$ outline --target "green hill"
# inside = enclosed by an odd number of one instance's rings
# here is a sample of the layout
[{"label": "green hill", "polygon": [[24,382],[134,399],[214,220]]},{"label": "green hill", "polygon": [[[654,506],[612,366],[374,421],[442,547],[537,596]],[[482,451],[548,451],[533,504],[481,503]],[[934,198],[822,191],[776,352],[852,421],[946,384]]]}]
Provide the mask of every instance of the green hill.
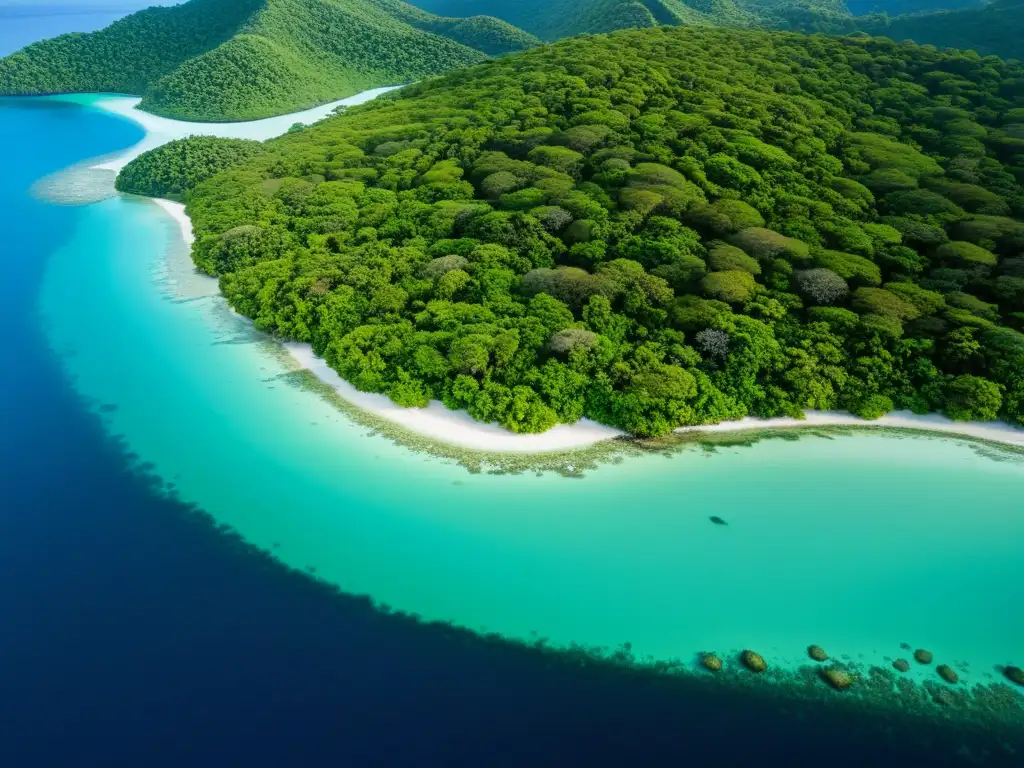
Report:
[{"label": "green hill", "polygon": [[484,10],[532,33],[545,40],[554,40],[583,33],[593,34],[629,28],[653,27],[662,25],[755,26],[775,27],[786,23],[787,14],[797,12],[807,17],[848,15],[843,0],[498,0],[416,0],[416,4],[430,11],[447,15],[466,15]]},{"label": "green hill", "polygon": [[537,431],[586,416],[640,435],[660,435],[677,426],[739,417],[793,415],[806,408],[844,408],[872,418],[894,407],[945,412],[956,419],[1024,421],[1024,84],[1024,64],[878,39],[838,38],[758,31],[660,27],[564,41],[420,83],[239,156],[237,145],[183,144],[138,160],[124,175],[129,188],[182,190],[198,237],[192,254],[199,268],[217,276],[230,304],[267,333],[307,342],[358,389],[385,393],[402,406],[422,406],[432,397],[517,431]]},{"label": "green hill", "polygon": [[466,19],[441,18],[396,0],[193,0],[181,6],[153,8],[131,15],[96,33],[67,35],[35,44],[0,61],[0,94],[17,95],[64,92],[117,92],[143,95],[142,109],[170,117],[210,121],[252,119],[304,109],[373,87],[408,82],[535,44],[535,38],[491,16]]},{"label": "green hill", "polygon": [[884,35],[897,40],[910,39],[922,44],[930,44],[941,48],[950,47],[974,50],[983,55],[993,54],[1007,58],[1024,59],[1024,0],[994,0],[984,7],[901,16],[889,19],[868,20],[858,25],[860,29],[874,35]]},{"label": "green hill", "polygon": [[884,13],[891,17],[908,14],[917,14],[940,10],[955,10],[965,8],[976,8],[984,5],[984,0],[846,0],[846,5],[853,16],[864,16],[877,13]]}]

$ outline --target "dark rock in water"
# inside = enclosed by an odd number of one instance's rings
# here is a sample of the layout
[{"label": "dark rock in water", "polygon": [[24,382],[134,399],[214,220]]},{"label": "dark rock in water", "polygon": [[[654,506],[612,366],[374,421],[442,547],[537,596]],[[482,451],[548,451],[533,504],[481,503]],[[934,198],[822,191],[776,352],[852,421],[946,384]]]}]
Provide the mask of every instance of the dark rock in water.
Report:
[{"label": "dark rock in water", "polygon": [[809,657],[814,660],[819,662],[823,662],[827,660],[828,656],[824,650],[824,649],[816,645],[810,645],[807,650]]},{"label": "dark rock in water", "polygon": [[1020,667],[1012,666],[1008,666],[1004,668],[1004,675],[1012,682],[1018,685],[1024,686],[1024,671]]},{"label": "dark rock in water", "polygon": [[765,672],[767,668],[767,664],[763,657],[759,654],[750,650],[744,650],[741,655],[741,661],[746,668],[751,671],[759,674]]},{"label": "dark rock in water", "polygon": [[909,662],[904,659],[897,659],[892,664],[893,668],[902,673],[908,672],[910,668]]},{"label": "dark rock in water", "polygon": [[949,665],[939,665],[936,670],[940,677],[949,683],[954,684],[958,683],[958,675]]},{"label": "dark rock in water", "polygon": [[917,662],[921,664],[930,664],[933,659],[933,653],[924,649],[917,649],[914,653],[914,657]]},{"label": "dark rock in water", "polygon": [[819,675],[827,684],[834,689],[840,691],[848,689],[853,684],[854,678],[851,674],[843,670],[837,668],[821,669]]},{"label": "dark rock in water", "polygon": [[725,520],[718,516],[713,516],[708,517],[710,521],[715,524],[724,526],[729,524]]},{"label": "dark rock in water", "polygon": [[704,653],[701,658],[701,665],[706,669],[713,672],[717,672],[721,670],[723,666],[722,660],[715,653]]}]

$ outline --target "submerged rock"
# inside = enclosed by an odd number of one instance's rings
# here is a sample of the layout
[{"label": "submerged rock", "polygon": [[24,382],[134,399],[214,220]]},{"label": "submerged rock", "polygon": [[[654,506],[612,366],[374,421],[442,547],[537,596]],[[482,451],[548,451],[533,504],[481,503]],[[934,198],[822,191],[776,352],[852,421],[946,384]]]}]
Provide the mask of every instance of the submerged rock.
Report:
[{"label": "submerged rock", "polygon": [[910,665],[908,661],[904,659],[896,659],[892,664],[893,668],[902,673],[908,672],[910,668]]},{"label": "submerged rock", "polygon": [[918,663],[927,665],[931,663],[933,659],[933,653],[924,649],[917,649],[914,653],[914,658]]},{"label": "submerged rock", "polygon": [[834,689],[840,691],[848,689],[854,683],[854,676],[843,670],[836,668],[820,669],[820,675],[827,684]]},{"label": "submerged rock", "polygon": [[704,653],[701,658],[701,665],[706,669],[713,672],[717,672],[721,670],[723,666],[722,660],[715,653]]},{"label": "submerged rock", "polygon": [[725,526],[729,524],[725,520],[718,516],[713,515],[708,518],[713,524]]},{"label": "submerged rock", "polygon": [[1004,668],[1004,674],[1011,682],[1024,687],[1024,671],[1020,667],[1012,666],[1008,666]]},{"label": "submerged rock", "polygon": [[814,660],[819,662],[823,662],[827,660],[828,656],[822,647],[815,645],[810,645],[807,650],[809,657]]},{"label": "submerged rock", "polygon": [[744,650],[741,655],[741,661],[746,668],[751,671],[759,674],[765,672],[767,668],[767,664],[763,657],[759,654],[750,650]]},{"label": "submerged rock", "polygon": [[940,677],[949,683],[954,684],[958,683],[958,675],[949,665],[939,665],[936,670]]}]

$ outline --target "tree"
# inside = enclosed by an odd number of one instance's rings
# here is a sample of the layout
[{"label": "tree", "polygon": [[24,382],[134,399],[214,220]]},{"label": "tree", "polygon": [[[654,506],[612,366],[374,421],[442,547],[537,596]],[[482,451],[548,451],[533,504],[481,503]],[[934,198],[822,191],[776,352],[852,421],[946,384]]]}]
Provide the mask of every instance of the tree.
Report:
[{"label": "tree", "polygon": [[761,227],[748,227],[737,232],[729,238],[730,242],[761,262],[769,262],[781,258],[794,263],[801,263],[807,261],[810,255],[808,246],[801,241]]},{"label": "tree", "polygon": [[713,272],[705,276],[701,282],[701,287],[704,293],[711,298],[732,304],[743,304],[751,300],[757,292],[757,284],[750,272],[735,270],[721,272]]},{"label": "tree", "polygon": [[761,268],[757,261],[742,250],[724,243],[712,243],[708,250],[707,265],[715,271],[739,270],[748,272],[753,275],[761,274]]},{"label": "tree", "polygon": [[727,333],[718,329],[707,328],[702,330],[697,333],[695,339],[697,347],[706,357],[712,358],[724,358],[728,355],[729,347],[729,337]]},{"label": "tree", "polygon": [[962,375],[956,377],[947,385],[946,392],[947,401],[945,411],[950,418],[957,421],[985,421],[997,419],[1002,403],[1002,394],[1000,385],[978,376]]},{"label": "tree", "polygon": [[848,285],[844,279],[831,270],[824,268],[798,271],[794,273],[797,286],[802,295],[818,305],[831,305],[844,298],[848,295],[849,291]]}]

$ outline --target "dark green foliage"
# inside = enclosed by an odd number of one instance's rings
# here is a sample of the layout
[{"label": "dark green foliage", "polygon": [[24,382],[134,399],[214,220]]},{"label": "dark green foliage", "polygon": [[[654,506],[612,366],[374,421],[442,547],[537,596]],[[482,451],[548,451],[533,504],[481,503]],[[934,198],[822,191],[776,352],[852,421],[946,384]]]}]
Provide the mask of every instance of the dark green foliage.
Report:
[{"label": "dark green foliage", "polygon": [[714,272],[705,276],[701,282],[701,288],[708,297],[728,303],[741,305],[745,304],[753,298],[757,290],[757,284],[753,276],[750,272],[739,270],[728,270],[730,271]]},{"label": "dark green foliage", "polygon": [[190,137],[185,139],[175,140],[141,156],[128,163],[117,177],[116,186],[119,191],[177,200],[182,199],[186,192],[217,173],[258,154],[263,151],[263,145],[254,141],[208,137]]},{"label": "dark green foliage", "polygon": [[853,254],[836,251],[821,249],[814,253],[814,261],[819,266],[829,269],[844,279],[858,284],[879,285],[883,279],[880,267],[867,258]]},{"label": "dark green foliage", "polygon": [[144,9],[96,33],[67,35],[34,44],[0,61],[0,94],[31,94],[65,92],[117,92],[143,95],[142,108],[168,117],[208,121],[243,120],[300,110],[379,86],[401,84],[537,43],[533,37],[495,18],[443,19],[397,0],[192,0],[181,6]]},{"label": "dark green foliage", "polygon": [[730,242],[761,262],[770,262],[780,258],[793,263],[802,263],[808,261],[810,257],[810,249],[805,243],[770,230],[755,226],[743,229],[730,236]]},{"label": "dark green foliage", "polygon": [[[921,14],[910,13],[896,18],[870,17],[855,22],[856,26],[871,34],[882,35],[898,40],[911,39],[919,43],[935,45],[940,48],[953,47],[973,50],[983,55],[993,54],[1009,58],[1024,58],[1024,0],[993,0],[981,7],[956,10],[944,10]],[[890,11],[889,16],[898,15]]]},{"label": "dark green foliage", "polygon": [[955,377],[947,386],[947,396],[946,413],[954,420],[967,421],[978,420],[982,421],[994,419],[998,416],[1002,403],[1001,388],[997,384],[980,377],[969,375]]},{"label": "dark green foliage", "polygon": [[807,25],[848,17],[842,0],[496,0],[417,0],[417,5],[438,14],[456,16],[485,13],[497,16],[548,41],[580,34],[596,34],[631,28],[647,28],[661,25],[738,26],[788,27],[796,23]]},{"label": "dark green foliage", "polygon": [[979,246],[968,242],[954,241],[941,245],[936,251],[935,256],[938,261],[957,267],[992,267],[997,264],[998,258],[995,254]]},{"label": "dark green foliage", "polygon": [[757,261],[739,248],[723,243],[711,243],[708,250],[707,266],[714,271],[741,270],[748,272],[753,275],[761,274],[761,267]]},{"label": "dark green foliage", "polygon": [[[420,405],[432,399],[522,432],[587,417],[642,435],[661,434],[675,427],[753,415],[767,417],[840,407],[873,418],[895,407],[1021,422],[1024,407],[1024,228],[1021,189],[1001,145],[986,142],[970,156],[946,154],[945,131],[969,136],[1024,108],[1024,67],[990,58],[975,70],[972,57],[888,41],[732,30],[660,28],[566,41],[422,83],[280,139],[189,191],[197,265],[218,277],[230,304],[270,334],[310,342],[336,371],[360,389],[385,393],[401,404]],[[955,97],[935,86],[935,72],[973,75]],[[886,171],[899,171],[905,186],[881,190],[867,180]],[[162,161],[139,165],[160,179]]]},{"label": "dark green foliage", "polygon": [[875,394],[867,397],[855,403],[851,407],[851,412],[863,419],[872,420],[877,420],[891,411],[894,407],[893,401],[885,395]]}]

